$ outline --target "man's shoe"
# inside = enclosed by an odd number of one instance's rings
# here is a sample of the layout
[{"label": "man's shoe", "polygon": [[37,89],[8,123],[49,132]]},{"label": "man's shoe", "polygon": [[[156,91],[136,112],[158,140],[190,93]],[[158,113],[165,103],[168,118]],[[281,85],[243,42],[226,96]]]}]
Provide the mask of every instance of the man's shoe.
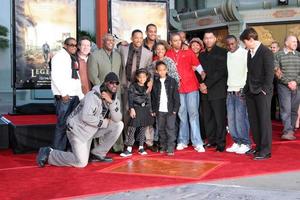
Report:
[{"label": "man's shoe", "polygon": [[203,146],[206,148],[215,148],[217,146],[216,143],[205,143]]},{"label": "man's shoe", "polygon": [[187,145],[182,143],[178,143],[176,149],[178,150],[182,150],[188,147],[187,146]]},{"label": "man's shoe", "polygon": [[249,145],[241,144],[239,148],[235,153],[240,154],[244,154],[250,150],[251,149]]},{"label": "man's shoe", "polygon": [[100,156],[92,154],[90,156],[90,161],[95,162],[111,162],[114,160],[112,158],[104,156]]},{"label": "man's shoe", "polygon": [[235,143],[233,143],[232,146],[226,149],[226,152],[231,152],[229,153],[237,152],[239,150],[240,146],[239,144]]},{"label": "man's shoe", "polygon": [[49,147],[44,147],[40,148],[37,156],[36,161],[39,167],[44,167],[48,160],[48,158],[50,154],[50,152],[53,150]]},{"label": "man's shoe", "polygon": [[217,152],[224,152],[225,148],[225,146],[217,146],[216,149]]},{"label": "man's shoe", "polygon": [[253,160],[263,160],[271,158],[271,153],[270,153],[263,155],[259,154],[254,157]]},{"label": "man's shoe", "polygon": [[204,152],[205,152],[205,147],[204,149],[203,145],[199,145],[194,148],[197,152],[201,153]]},{"label": "man's shoe", "polygon": [[255,149],[251,149],[249,150],[244,154],[249,155],[255,155],[258,151]]},{"label": "man's shoe", "polygon": [[286,133],[288,134],[283,134],[281,137],[282,140],[291,140],[289,141],[294,140],[296,139],[296,138],[293,133]]}]

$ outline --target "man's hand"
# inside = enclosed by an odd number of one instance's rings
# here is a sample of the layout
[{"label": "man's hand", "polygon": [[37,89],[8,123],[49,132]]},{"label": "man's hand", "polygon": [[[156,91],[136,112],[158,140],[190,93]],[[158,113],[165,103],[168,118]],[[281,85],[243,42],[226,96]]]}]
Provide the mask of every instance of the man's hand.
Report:
[{"label": "man's hand", "polygon": [[207,85],[206,87],[205,83],[201,83],[200,86],[200,88],[199,88],[201,92],[201,93],[206,94],[207,94]]},{"label": "man's hand", "polygon": [[297,83],[294,81],[290,81],[289,83],[288,81],[288,86],[290,90],[296,90],[297,88]]},{"label": "man's hand", "polygon": [[278,78],[276,79],[281,79],[281,78],[283,74],[280,68],[278,67],[277,66],[274,70],[275,76]]},{"label": "man's hand", "polygon": [[154,117],[156,116],[156,113],[153,112],[152,114],[151,112],[151,116]]},{"label": "man's hand", "polygon": [[130,111],[130,117],[134,119],[135,117],[136,119],[136,113],[134,108],[131,108]]},{"label": "man's hand", "polygon": [[71,99],[69,95],[65,95],[67,96],[62,96],[62,101],[65,103],[69,101]]},{"label": "man's hand", "polygon": [[102,92],[101,94],[101,98],[105,100],[107,103],[111,104],[112,102],[112,100],[111,95],[110,95],[106,92]]},{"label": "man's hand", "polygon": [[146,93],[148,94],[152,91],[153,83],[151,79],[147,84],[148,89],[147,89]]}]

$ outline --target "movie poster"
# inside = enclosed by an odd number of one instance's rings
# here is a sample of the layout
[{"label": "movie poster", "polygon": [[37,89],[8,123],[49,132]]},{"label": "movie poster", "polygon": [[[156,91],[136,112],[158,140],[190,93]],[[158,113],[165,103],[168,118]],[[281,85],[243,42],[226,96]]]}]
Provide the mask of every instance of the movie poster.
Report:
[{"label": "movie poster", "polygon": [[44,89],[51,87],[50,68],[49,64],[51,59],[56,52],[62,48],[64,40],[68,37],[72,37],[76,38],[77,28],[77,0],[14,0],[15,46],[14,52],[15,60],[15,68],[14,73],[15,87],[21,89]]},{"label": "movie poster", "polygon": [[116,35],[120,40],[124,40],[131,43],[130,37],[131,39],[131,32],[135,29],[140,29],[144,34],[147,24],[152,23],[157,26],[157,34],[159,39],[167,40],[167,34],[168,30],[167,23],[167,2],[151,2],[147,1],[143,2],[132,1],[128,1],[112,0],[111,3],[111,17],[112,33]]}]

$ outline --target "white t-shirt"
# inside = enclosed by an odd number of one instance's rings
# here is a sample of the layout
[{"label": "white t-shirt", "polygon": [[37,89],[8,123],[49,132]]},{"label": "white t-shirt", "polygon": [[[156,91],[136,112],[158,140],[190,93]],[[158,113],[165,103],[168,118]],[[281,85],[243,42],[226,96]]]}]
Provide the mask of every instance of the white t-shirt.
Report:
[{"label": "white t-shirt", "polygon": [[227,83],[228,87],[228,91],[240,91],[241,88],[243,88],[246,82],[247,74],[247,50],[244,49],[240,47],[233,53],[229,52],[227,54],[227,62],[228,76]]},{"label": "white t-shirt", "polygon": [[160,102],[159,107],[159,112],[168,112],[168,100],[165,86],[164,81],[165,83],[166,78],[160,78],[161,86]]}]

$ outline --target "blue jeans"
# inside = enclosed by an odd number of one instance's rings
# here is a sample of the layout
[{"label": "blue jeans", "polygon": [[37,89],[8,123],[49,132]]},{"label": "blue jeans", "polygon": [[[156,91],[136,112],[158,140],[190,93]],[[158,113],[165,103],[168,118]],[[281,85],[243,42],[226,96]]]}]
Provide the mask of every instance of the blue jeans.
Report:
[{"label": "blue jeans", "polygon": [[241,97],[241,95],[239,94],[235,94],[229,93],[227,96],[227,103],[226,101],[227,107],[227,114],[228,124],[230,135],[231,135],[234,142],[238,144],[243,144],[250,145],[251,143],[249,136],[249,123],[245,97]]},{"label": "blue jeans", "polygon": [[300,100],[300,91],[299,86],[296,91],[291,91],[288,87],[282,84],[278,83],[277,88],[279,100],[280,108],[280,113],[283,124],[284,125],[283,134],[286,134],[294,131],[295,125],[298,115],[298,111]]},{"label": "blue jeans", "polygon": [[79,98],[76,96],[72,96],[70,100],[68,102],[64,102],[60,99],[55,99],[56,113],[57,117],[57,121],[54,135],[53,144],[53,148],[58,150],[65,151],[67,148],[68,141],[66,133],[66,122],[67,118],[76,107],[79,103]]},{"label": "blue jeans", "polygon": [[[188,145],[189,141],[189,135],[191,135],[191,139],[193,146],[203,145],[203,142],[201,138],[200,128],[199,117],[199,102],[200,98],[198,90],[193,92],[182,94],[180,94],[180,106],[178,115],[180,120],[179,130],[178,143],[182,143],[183,144]],[[190,131],[191,128],[191,133]]]}]

